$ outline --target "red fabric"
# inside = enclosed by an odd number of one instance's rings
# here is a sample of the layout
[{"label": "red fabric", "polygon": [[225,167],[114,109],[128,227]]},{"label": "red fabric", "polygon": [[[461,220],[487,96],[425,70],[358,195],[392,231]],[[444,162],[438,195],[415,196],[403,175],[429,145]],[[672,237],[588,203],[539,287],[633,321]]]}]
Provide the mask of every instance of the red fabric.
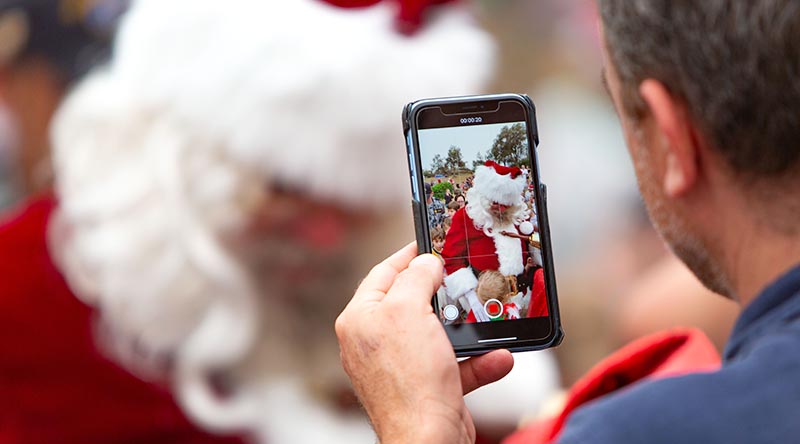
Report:
[{"label": "red fabric", "polygon": [[[457,1],[455,0],[393,0],[398,6],[397,14],[395,18],[395,25],[399,32],[406,34],[412,34],[417,31],[422,24],[426,10],[433,5],[447,3]],[[322,0],[332,5],[344,8],[359,8],[371,6],[380,2],[382,0]]]},{"label": "red fabric", "polygon": [[105,358],[96,348],[93,336],[93,320],[96,314],[72,294],[48,254],[45,239],[48,220],[55,206],[53,198],[45,197],[32,202],[18,213],[6,218],[0,225],[0,355],[0,444],[27,443],[239,443],[241,438],[219,438],[201,431],[187,421],[166,387],[141,381]]},{"label": "red fabric", "polygon": [[676,329],[654,334],[635,341],[619,350],[601,362],[593,368],[573,386],[568,395],[564,409],[559,416],[537,422],[521,429],[504,440],[502,444],[537,444],[557,442],[560,433],[571,413],[587,402],[618,390],[635,382],[647,379],[657,379],[691,373],[717,370],[720,365],[720,358],[712,343],[699,329]]},{"label": "red fabric", "polygon": [[[452,274],[462,268],[469,266],[477,270],[498,270],[500,266],[494,241],[481,230],[477,229],[473,221],[466,213],[465,208],[461,208],[453,215],[451,227],[447,233],[442,253],[445,263],[445,268],[448,274]],[[526,242],[520,239],[522,246],[520,260],[524,263],[525,259],[524,254],[527,250]]]},{"label": "red fabric", "polygon": [[359,8],[371,6],[380,2],[382,0],[322,0],[336,7],[349,8]]},{"label": "red fabric", "polygon": [[529,304],[527,315],[528,318],[541,317],[548,316],[548,311],[546,291],[543,268],[538,268],[534,274],[533,281],[531,288],[531,298]]},{"label": "red fabric", "polygon": [[496,173],[502,176],[510,174],[512,179],[514,179],[522,173],[521,169],[515,166],[513,167],[509,167],[498,164],[493,161],[486,161],[484,166],[490,167],[494,169]]}]

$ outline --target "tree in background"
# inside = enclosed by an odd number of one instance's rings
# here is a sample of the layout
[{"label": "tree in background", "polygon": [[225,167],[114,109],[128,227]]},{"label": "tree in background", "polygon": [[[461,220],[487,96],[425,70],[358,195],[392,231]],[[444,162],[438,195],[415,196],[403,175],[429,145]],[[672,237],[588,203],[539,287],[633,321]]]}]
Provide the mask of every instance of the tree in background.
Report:
[{"label": "tree in background", "polygon": [[439,174],[446,175],[445,162],[441,155],[436,154],[432,160],[430,172],[434,175]]},{"label": "tree in background", "polygon": [[495,139],[492,147],[488,153],[488,158],[506,166],[518,166],[528,162],[528,142],[524,124],[518,123],[512,125],[503,127]]},{"label": "tree in background", "polygon": [[466,164],[463,158],[460,148],[455,146],[451,146],[448,151],[447,156],[444,162],[444,166],[446,171],[446,175],[450,176],[461,173],[462,171],[466,169]]}]

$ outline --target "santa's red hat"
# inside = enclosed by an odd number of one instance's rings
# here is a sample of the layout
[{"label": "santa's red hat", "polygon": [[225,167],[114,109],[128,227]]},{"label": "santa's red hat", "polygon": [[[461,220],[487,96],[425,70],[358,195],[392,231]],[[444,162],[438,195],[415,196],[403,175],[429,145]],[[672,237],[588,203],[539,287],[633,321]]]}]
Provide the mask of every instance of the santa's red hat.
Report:
[{"label": "santa's red hat", "polygon": [[[398,5],[395,17],[395,26],[398,31],[405,34],[412,34],[419,28],[422,23],[425,12],[431,5],[452,2],[456,0],[395,0]],[[380,0],[322,0],[335,6],[347,8],[360,8],[374,5],[382,1]]]},{"label": "santa's red hat", "polygon": [[520,168],[504,166],[492,161],[488,161],[483,165],[476,168],[472,191],[490,201],[509,206],[516,205],[522,201],[522,197],[526,184],[526,179]]}]

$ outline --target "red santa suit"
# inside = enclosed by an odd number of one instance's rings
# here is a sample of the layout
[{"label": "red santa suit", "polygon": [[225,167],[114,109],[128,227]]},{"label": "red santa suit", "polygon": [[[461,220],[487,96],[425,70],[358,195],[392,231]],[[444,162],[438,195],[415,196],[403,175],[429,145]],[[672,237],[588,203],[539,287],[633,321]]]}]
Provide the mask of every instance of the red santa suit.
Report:
[{"label": "red santa suit", "polygon": [[0,443],[113,443],[130,442],[163,443],[240,443],[242,439],[218,437],[202,431],[188,421],[166,385],[142,381],[105,357],[96,344],[95,311],[73,295],[50,257],[46,241],[47,226],[55,204],[53,198],[46,197],[34,201],[0,223],[0,313]]}]

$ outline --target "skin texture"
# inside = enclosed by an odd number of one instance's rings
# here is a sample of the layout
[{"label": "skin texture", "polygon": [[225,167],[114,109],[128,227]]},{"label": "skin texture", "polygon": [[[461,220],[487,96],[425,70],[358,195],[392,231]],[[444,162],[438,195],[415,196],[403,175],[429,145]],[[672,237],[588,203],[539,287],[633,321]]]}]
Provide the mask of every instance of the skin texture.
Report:
[{"label": "skin texture", "polygon": [[770,211],[780,207],[778,196],[772,203],[757,199],[742,179],[732,171],[722,156],[710,145],[697,124],[692,119],[683,101],[671,95],[662,83],[648,78],[639,85],[638,92],[648,107],[648,114],[639,120],[625,114],[621,102],[621,86],[607,49],[603,47],[606,85],[619,115],[629,152],[635,168],[639,187],[654,226],[674,253],[708,289],[737,301],[742,308],[748,305],[766,285],[793,267],[800,259],[800,241],[797,234],[788,233],[768,223]]},{"label": "skin texture", "polygon": [[[669,246],[705,286],[746,306],[752,301],[761,289],[800,261],[800,238],[767,224],[769,207],[755,200],[694,123],[683,101],[671,95],[662,82],[646,78],[637,89],[648,109],[644,117],[634,118],[621,111],[621,86],[605,46],[603,52],[606,84],[619,115],[629,152],[634,165],[640,190],[654,225]],[[427,255],[414,259],[415,249],[410,245],[373,269],[337,322],[343,364],[382,442],[474,443],[474,428],[461,394],[502,377],[510,369],[512,361],[508,352],[495,352],[457,364],[441,325],[433,314],[429,300],[441,279],[441,263]]]},{"label": "skin texture", "polygon": [[514,365],[510,352],[502,350],[457,362],[451,345],[430,304],[430,299],[442,279],[441,261],[432,255],[416,256],[416,244],[410,244],[373,268],[362,282],[353,298],[335,323],[340,343],[342,363],[383,444],[419,442],[473,443],[475,439],[475,428],[462,396],[479,387],[497,380],[506,375]]}]

